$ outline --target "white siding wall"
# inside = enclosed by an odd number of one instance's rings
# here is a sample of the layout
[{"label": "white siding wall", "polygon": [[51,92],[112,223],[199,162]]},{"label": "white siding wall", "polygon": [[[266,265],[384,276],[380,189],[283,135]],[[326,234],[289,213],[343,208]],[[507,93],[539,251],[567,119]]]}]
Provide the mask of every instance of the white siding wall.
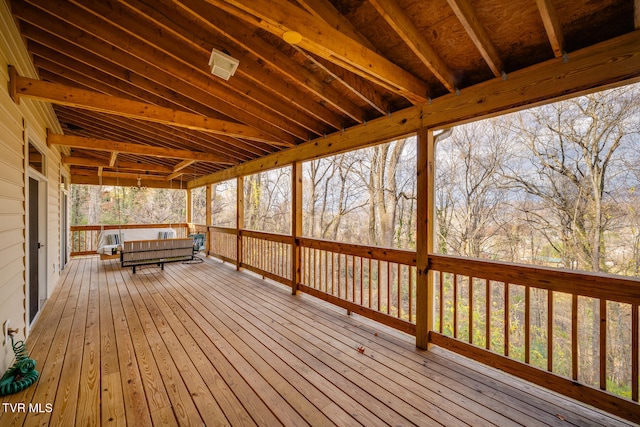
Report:
[{"label": "white siding wall", "polygon": [[[41,102],[22,99],[17,106],[8,95],[8,65],[14,65],[20,75],[38,78],[5,0],[0,0],[0,327],[9,318],[12,327],[20,330],[17,339],[23,339],[28,333],[26,302],[27,279],[26,240],[26,215],[27,203],[25,186],[28,175],[25,166],[25,135],[46,144],[46,128],[60,134],[60,128],[51,105]],[[48,149],[45,144],[45,154],[47,158],[46,175],[48,182],[47,219],[47,240],[45,246],[47,253],[46,277],[49,295],[59,280],[60,246],[60,149]],[[12,362],[13,356],[10,346],[0,344],[0,376]]]}]

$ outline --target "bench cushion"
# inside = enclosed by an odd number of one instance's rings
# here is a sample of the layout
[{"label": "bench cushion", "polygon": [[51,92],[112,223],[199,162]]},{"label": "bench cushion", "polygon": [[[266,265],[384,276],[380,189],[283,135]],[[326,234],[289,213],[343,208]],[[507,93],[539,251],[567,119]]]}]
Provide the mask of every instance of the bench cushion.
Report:
[{"label": "bench cushion", "polygon": [[122,250],[122,245],[124,241],[145,240],[155,240],[160,238],[159,235],[168,236],[163,238],[176,238],[176,231],[172,228],[128,228],[126,229],[121,229],[103,230],[100,234],[98,240],[98,246],[97,253],[107,255],[111,255],[114,247],[117,250]]}]

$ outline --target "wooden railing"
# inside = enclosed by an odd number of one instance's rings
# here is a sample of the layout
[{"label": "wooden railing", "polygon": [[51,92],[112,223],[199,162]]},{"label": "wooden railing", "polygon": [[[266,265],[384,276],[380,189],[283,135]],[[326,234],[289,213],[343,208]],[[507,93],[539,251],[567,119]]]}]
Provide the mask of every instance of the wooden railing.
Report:
[{"label": "wooden railing", "polygon": [[[429,333],[429,342],[634,421],[640,422],[638,365],[639,361],[640,280],[636,279],[441,255],[429,255],[429,269],[433,286],[434,325]],[[240,266],[291,286],[293,244],[299,248],[299,290],[415,336],[417,315],[428,316],[416,312],[416,252],[373,247],[267,233],[210,226],[210,254],[237,265],[238,232],[241,237]],[[627,345],[628,393],[612,390],[609,372],[613,346],[619,346],[623,340]],[[590,331],[586,342],[594,347],[595,361],[578,357],[587,353],[578,339],[580,328]],[[597,364],[597,382],[590,381],[582,374],[591,362]],[[622,314],[623,319],[616,318],[616,332],[611,331],[612,313]]]},{"label": "wooden railing", "polygon": [[411,334],[415,334],[416,252],[341,243],[308,238],[298,238],[297,242],[301,248],[301,282],[298,286],[300,290],[362,315]]},{"label": "wooden railing", "polygon": [[171,228],[175,229],[178,238],[185,238],[190,232],[190,225],[186,223],[180,223],[176,224],[138,224],[116,225],[93,225],[71,226],[70,229],[71,256],[86,255],[96,254],[98,247],[98,241],[99,235],[102,230],[119,230],[149,228]]},{"label": "wooden railing", "polygon": [[[294,241],[300,249],[300,279],[296,289],[310,294],[344,308],[349,312],[354,312],[411,334],[415,334],[416,252],[333,242],[308,238],[298,238]],[[240,266],[268,278],[292,286],[292,247],[294,240],[291,236],[240,229],[241,243]],[[209,254],[238,265],[237,237],[239,232],[235,229],[211,226],[209,230],[210,241]]]},{"label": "wooden railing", "polygon": [[244,268],[276,281],[289,285],[291,285],[291,246],[293,238],[291,236],[247,230],[241,230],[240,233],[242,240],[242,253],[240,267]]},{"label": "wooden railing", "polygon": [[[439,255],[429,255],[429,267],[433,274],[434,288],[435,326],[428,337],[431,343],[459,353],[546,387],[635,421],[640,421],[640,407],[638,401],[639,326],[640,280],[600,274],[590,274],[548,268]],[[628,392],[627,399],[609,393],[613,380],[610,374],[612,363],[621,363],[629,369],[626,373]],[[595,367],[595,380],[586,378],[584,373],[592,363]],[[618,348],[622,343],[627,350],[621,353]],[[617,388],[616,394],[626,395]],[[614,346],[618,356],[614,359]],[[584,354],[593,354],[591,359]]]},{"label": "wooden railing", "polygon": [[209,254],[228,262],[232,263],[236,263],[237,259],[237,230],[234,228],[229,228],[210,226],[209,229],[209,245],[208,250]]}]

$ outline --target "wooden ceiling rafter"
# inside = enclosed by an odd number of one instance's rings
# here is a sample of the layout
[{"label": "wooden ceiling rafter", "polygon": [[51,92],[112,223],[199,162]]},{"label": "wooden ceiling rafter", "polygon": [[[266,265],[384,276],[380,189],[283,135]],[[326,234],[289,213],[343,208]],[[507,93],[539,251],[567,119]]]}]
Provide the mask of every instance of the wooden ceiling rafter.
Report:
[{"label": "wooden ceiling rafter", "polygon": [[446,88],[449,92],[453,92],[458,88],[453,72],[425,38],[420,30],[415,25],[411,19],[394,0],[368,0],[402,40],[420,60],[425,67],[427,67]]},{"label": "wooden ceiling rafter", "polygon": [[[53,82],[62,83],[60,77],[64,76],[87,89],[105,93],[109,87],[113,88],[110,92],[116,95],[126,93],[133,99],[150,101],[155,105],[171,108],[177,108],[181,106],[188,111],[195,112],[196,108],[190,108],[190,99],[184,99],[179,103],[167,100],[169,95],[178,96],[174,93],[169,94],[164,98],[160,95],[143,94],[144,90],[140,88],[141,84],[136,85],[117,78],[94,67],[90,67],[72,58],[67,57],[60,59],[50,58],[50,52],[37,42],[30,42],[29,46],[34,55],[34,64],[39,67],[41,77]],[[219,135],[215,138],[220,140],[219,146],[228,148],[234,145],[241,147],[248,143],[236,139],[232,140]],[[64,61],[72,62],[73,69],[69,68],[62,64]],[[208,113],[220,114],[213,110],[207,109]],[[74,49],[75,55],[79,49]]]},{"label": "wooden ceiling rafter", "polygon": [[[275,142],[279,140],[291,145],[295,142],[295,138],[306,140],[308,136],[306,131],[291,128],[282,115],[268,114],[244,96],[238,95],[236,91],[228,91],[218,83],[211,85],[206,71],[202,70],[198,72],[137,38],[112,28],[107,22],[94,15],[89,15],[82,9],[78,9],[68,5],[61,6],[57,0],[44,0],[28,4],[17,2],[14,12],[20,19],[37,27],[51,29],[53,38],[58,34],[72,34],[66,40],[87,50],[98,54],[107,61],[112,61],[114,57],[128,70],[134,71],[175,92],[186,91],[191,99],[197,102],[204,102],[211,107],[223,109],[228,117],[258,129],[265,129],[268,133],[277,137]],[[75,26],[80,22],[84,25],[92,25],[91,34]],[[43,18],[42,12],[48,13],[51,17]],[[268,116],[267,120],[256,119]],[[46,39],[38,41],[46,44]]]},{"label": "wooden ceiling rafter", "polygon": [[126,142],[74,136],[56,134],[48,133],[46,142],[50,145],[56,145],[91,150],[132,154],[144,156],[158,157],[206,162],[217,163],[227,163],[220,160],[219,156],[209,153],[191,151],[130,143]]},{"label": "wooden ceiling rafter", "polygon": [[[292,45],[298,52],[329,75],[340,84],[371,107],[376,110],[381,114],[388,114],[390,108],[382,100],[379,92],[372,88],[365,92],[350,82],[354,79],[345,77],[344,73],[339,72],[342,68],[336,69],[334,64],[316,56],[295,45]],[[365,37],[342,15],[335,8],[328,0],[305,0],[299,2],[308,12],[355,40],[373,51],[377,51],[374,45]],[[363,82],[357,83],[361,87]],[[357,122],[361,123],[362,119]]]},{"label": "wooden ceiling rafter", "polygon": [[[111,151],[109,162],[109,167],[113,167],[116,165],[117,159],[119,152],[115,151],[113,151],[112,153]],[[152,166],[151,165],[147,165],[147,167],[148,169],[148,166]]]},{"label": "wooden ceiling rafter", "polygon": [[[90,67],[78,63],[73,59],[68,57],[62,58],[50,58],[52,51],[45,48],[37,42],[31,41],[29,43],[30,50],[33,56],[33,63],[38,69],[40,79],[47,81],[81,88],[124,98],[146,102],[169,108],[177,108],[178,104],[156,98],[151,100],[144,96],[136,96],[132,93],[134,88],[129,85],[125,88],[117,79],[105,74],[96,68],[90,69]],[[70,61],[74,63],[73,68],[63,65],[66,61]],[[187,111],[193,111],[183,107]],[[82,68],[82,73],[78,68]]]},{"label": "wooden ceiling rafter", "polygon": [[[62,163],[68,165],[90,167],[111,169],[147,171],[161,173],[169,173],[173,172],[175,167],[168,166],[157,164],[120,161],[111,163],[111,161],[104,161],[99,159],[87,157],[67,156],[62,156]],[[117,152],[112,152],[110,158],[117,154]]]},{"label": "wooden ceiling rafter", "polygon": [[193,164],[194,164],[194,161],[188,160],[184,160],[178,164],[173,168],[172,173],[166,176],[164,180],[170,180],[175,179],[185,173],[184,169]]},{"label": "wooden ceiling rafter", "polygon": [[146,173],[137,173],[123,172],[103,171],[102,175],[103,177],[131,179],[139,180],[137,179],[148,181],[148,180],[157,181],[167,181],[167,177],[163,175],[158,175]]},{"label": "wooden ceiling rafter", "polygon": [[355,96],[360,99],[374,110],[383,115],[389,114],[392,109],[388,99],[385,99],[375,85],[359,76],[349,72],[335,64],[322,58],[313,55],[305,51],[305,55],[312,57],[316,65],[326,71],[329,75],[333,77],[344,87]]},{"label": "wooden ceiling rafter", "polygon": [[[115,96],[126,97],[130,99],[146,102],[163,107],[175,109],[182,107],[185,111],[202,114],[203,108],[198,109],[199,105],[188,99],[183,98],[180,102],[170,101],[165,98],[147,93],[146,94],[135,95],[142,90],[135,86],[106,74],[96,68],[87,67],[81,69],[87,72],[79,72],[77,68],[83,65],[75,65],[73,69],[68,68],[58,62],[46,57],[48,52],[41,48],[38,43],[30,42],[34,57],[34,64],[39,67],[41,79],[57,83],[71,85],[62,79],[67,79],[81,88],[102,93],[109,93]],[[206,117],[218,118],[222,119],[221,115],[215,110],[204,108]],[[74,59],[66,57],[66,61],[74,61]],[[225,141],[226,145],[231,141]],[[174,92],[173,97],[177,96]]]},{"label": "wooden ceiling rafter", "polygon": [[[277,48],[247,28],[243,21],[230,16],[221,17],[222,13],[218,14],[207,12],[206,3],[192,0],[184,0],[176,3],[185,13],[211,31],[218,31],[226,38],[236,43],[239,47],[252,53],[255,57],[286,77],[303,91],[308,92],[320,99],[323,104],[328,105],[359,122],[363,114],[360,108],[347,100],[331,86],[327,85],[316,76],[294,61]],[[342,118],[316,102],[309,102],[309,97],[297,98],[299,97],[287,96],[290,103],[336,129],[344,125]],[[281,94],[290,91],[272,85],[271,89]],[[242,65],[242,58],[239,58]]]},{"label": "wooden ceiling rafter", "polygon": [[555,57],[558,58],[563,56],[564,52],[564,38],[561,25],[555,8],[551,0],[536,0],[537,5],[552,49]]},{"label": "wooden ceiling rafter", "polygon": [[294,31],[302,34],[302,40],[298,45],[304,49],[339,65],[374,82],[383,87],[399,94],[415,104],[419,104],[428,100],[428,88],[424,82],[407,71],[335,29],[306,11],[285,0],[253,0],[249,2],[238,0],[205,0],[223,10],[273,34],[281,38],[286,31]]},{"label": "wooden ceiling rafter", "polygon": [[298,3],[308,12],[325,22],[333,28],[348,36],[373,51],[377,51],[376,47],[364,36],[358,31],[354,25],[341,14],[339,12],[328,0],[297,0]]},{"label": "wooden ceiling rafter", "polygon": [[[174,90],[160,86],[152,81],[145,78],[138,78],[138,75],[124,68],[116,66],[101,58],[94,60],[95,67],[92,74],[85,74],[93,81],[101,80],[99,73],[104,73],[102,80],[103,87],[106,82],[113,83],[118,82],[116,90],[125,91],[135,98],[169,108],[176,108],[181,105],[187,111],[204,113],[209,117],[224,119],[228,117],[206,106],[209,95],[198,91],[192,91],[184,90],[186,95]],[[40,42],[52,45],[59,51],[67,52],[74,56],[71,61],[76,60],[81,63],[89,63],[88,59],[82,58],[86,55],[94,55],[72,45],[61,45],[55,36],[39,35],[37,45],[30,44],[34,49],[34,54],[41,56],[46,56],[46,51],[39,49]],[[23,32],[29,37],[35,37],[34,33],[38,31],[28,25],[23,25]],[[225,145],[245,144],[247,142],[224,140]],[[140,95],[131,95],[139,91]],[[199,102],[193,99],[200,97]]]},{"label": "wooden ceiling rafter", "polygon": [[[127,53],[119,54],[117,63],[112,59],[116,56],[112,45],[85,32],[80,28],[72,28],[67,32],[63,31],[69,27],[66,23],[52,16],[45,19],[49,26],[45,31],[42,17],[34,7],[17,3],[13,13],[21,18],[21,32],[23,36],[51,49],[59,54],[64,51],[64,58],[69,57],[123,81],[136,86],[145,91],[152,91],[151,85],[160,85],[166,89],[166,100],[176,100],[176,93],[194,100],[207,99],[207,93],[199,91],[185,91],[185,87],[181,85],[180,80],[166,72],[149,66],[149,64]],[[231,120],[231,116],[227,114],[218,113],[220,119]],[[141,73],[136,73],[135,70],[145,70]]]},{"label": "wooden ceiling rafter", "polygon": [[480,21],[474,9],[469,0],[446,0],[465,29],[472,41],[495,76],[500,77],[504,71],[503,63],[501,58],[495,45],[489,36],[487,30]]},{"label": "wooden ceiling rafter", "polygon": [[[139,40],[167,57],[164,61],[175,61],[174,70],[174,76],[179,74],[175,70],[182,69],[190,70],[189,80],[209,78],[208,60],[212,50],[203,47],[201,43],[196,43],[190,38],[180,37],[178,32],[164,23],[140,12],[134,7],[138,2],[119,3],[139,16],[135,17],[116,11],[105,2],[97,2],[84,10],[106,21],[111,27],[116,28]],[[283,85],[282,81],[267,74],[262,81],[251,78],[252,70],[244,70],[256,62],[239,51],[233,53],[240,58],[240,64],[236,72],[238,77],[227,82],[221,79],[219,83],[228,98],[230,90],[241,97],[249,99],[253,103],[255,108],[265,109],[280,117],[282,130],[290,133],[303,140],[317,127],[317,122],[290,105],[289,101],[283,94],[294,89]],[[163,37],[154,37],[158,29],[163,33]],[[285,127],[283,120],[294,122]],[[140,58],[148,57],[142,50]],[[177,51],[180,55],[171,54]],[[100,31],[105,31],[102,26]]]},{"label": "wooden ceiling rafter", "polygon": [[176,127],[164,126],[159,126],[151,122],[144,121],[120,116],[109,115],[87,110],[72,109],[71,107],[55,106],[56,111],[66,111],[72,121],[75,116],[84,122],[79,124],[84,127],[99,128],[87,122],[87,118],[92,118],[108,126],[114,126],[118,129],[102,128],[101,132],[128,132],[128,127],[135,131],[134,135],[142,139],[158,141],[166,145],[187,146],[193,146],[203,151],[219,151],[221,155],[240,162],[248,157],[275,152],[272,146],[254,141],[240,141],[220,135],[214,135]]},{"label": "wooden ceiling rafter", "polygon": [[88,110],[75,110],[68,107],[56,106],[55,110],[62,122],[72,122],[91,132],[102,135],[114,135],[119,139],[135,140],[142,144],[146,140],[152,140],[162,146],[185,149],[189,147],[197,148],[203,151],[218,151],[220,156],[234,163],[243,161],[257,154],[263,155],[274,151],[263,148],[257,149],[258,143],[248,144],[241,150],[242,156],[238,153],[239,148],[235,147],[233,151],[227,150],[224,146],[224,138],[219,138],[212,139],[209,134],[195,132],[186,129],[174,128],[168,126],[160,127],[148,122],[117,116],[111,116]]}]

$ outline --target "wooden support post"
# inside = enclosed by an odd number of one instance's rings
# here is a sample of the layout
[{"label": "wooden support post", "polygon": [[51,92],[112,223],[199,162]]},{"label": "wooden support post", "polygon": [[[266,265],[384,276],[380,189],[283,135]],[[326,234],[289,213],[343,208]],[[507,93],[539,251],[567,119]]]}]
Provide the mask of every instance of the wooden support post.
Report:
[{"label": "wooden support post", "polygon": [[192,200],[192,190],[190,189],[186,189],[186,222],[190,224],[192,223],[192,209],[193,205]]},{"label": "wooden support post", "polygon": [[239,270],[242,262],[242,238],[241,231],[244,227],[244,177],[240,175],[237,179],[236,212],[236,234],[237,238],[236,253],[236,269]]},{"label": "wooden support post", "polygon": [[209,240],[210,236],[210,232],[209,228],[212,224],[212,189],[213,185],[209,183],[206,187],[206,214],[205,225],[207,226],[207,230],[205,235],[206,237],[206,253],[208,257],[210,250],[210,244]]},{"label": "wooden support post", "polygon": [[302,234],[302,195],[303,191],[302,176],[302,162],[294,162],[292,166],[292,230],[291,263],[292,295],[296,295],[301,278],[301,253],[297,238]]},{"label": "wooden support post", "polygon": [[416,244],[417,256],[417,284],[416,307],[416,346],[421,349],[428,349],[429,343],[429,332],[434,326],[434,291],[433,276],[429,270],[428,254],[434,249],[433,235],[434,201],[434,151],[435,147],[433,131],[422,127],[418,132],[417,159],[417,240]]}]

